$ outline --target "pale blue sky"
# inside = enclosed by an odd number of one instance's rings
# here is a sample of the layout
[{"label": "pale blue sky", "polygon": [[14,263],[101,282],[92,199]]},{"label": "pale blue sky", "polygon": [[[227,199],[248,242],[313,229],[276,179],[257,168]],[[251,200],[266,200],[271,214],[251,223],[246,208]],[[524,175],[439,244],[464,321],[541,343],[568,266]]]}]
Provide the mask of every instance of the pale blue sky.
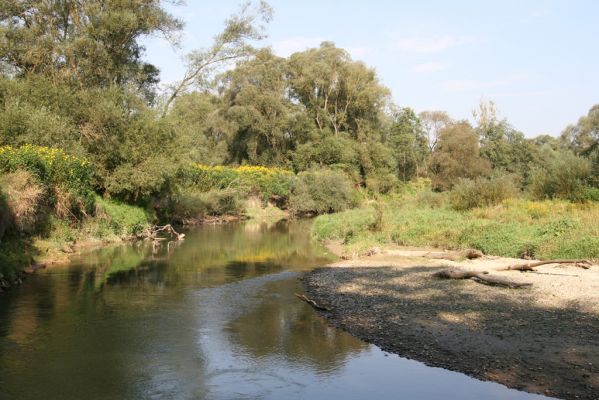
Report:
[{"label": "pale blue sky", "polygon": [[[318,45],[325,40],[333,41],[376,70],[381,81],[390,88],[396,103],[417,110],[446,110],[455,118],[471,118],[471,111],[482,97],[495,101],[502,116],[529,137],[544,133],[556,135],[569,123],[573,123],[594,104],[599,103],[599,1],[542,1],[538,0],[502,1],[412,1],[270,0],[275,15],[267,30],[269,36],[263,45],[270,45],[276,53],[283,56]],[[186,22],[181,49],[175,50],[160,39],[147,39],[147,59],[161,69],[162,81],[169,82],[182,77],[184,66],[180,57],[191,49],[208,46],[213,36],[222,28],[224,19],[238,8],[240,0],[199,1],[187,0],[187,5],[171,8],[172,12]]]}]

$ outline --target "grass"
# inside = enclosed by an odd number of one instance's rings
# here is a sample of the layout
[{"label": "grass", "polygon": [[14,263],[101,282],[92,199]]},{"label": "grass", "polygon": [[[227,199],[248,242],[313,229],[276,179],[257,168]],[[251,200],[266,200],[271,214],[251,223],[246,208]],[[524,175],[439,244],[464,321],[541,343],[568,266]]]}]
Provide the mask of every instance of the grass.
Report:
[{"label": "grass", "polygon": [[531,201],[520,199],[509,199],[495,206],[477,208],[467,211],[457,211],[445,205],[433,207],[426,203],[418,201],[419,195],[405,195],[398,198],[387,198],[374,203],[367,204],[360,208],[330,215],[319,216],[314,223],[311,234],[318,240],[340,240],[348,252],[359,252],[375,245],[393,244],[408,246],[421,246],[454,249],[475,248],[492,255],[511,257],[532,257],[541,259],[564,258],[599,258],[599,203],[576,204],[565,201]]},{"label": "grass", "polygon": [[45,216],[43,229],[37,232],[25,234],[17,231],[8,232],[0,242],[0,279],[5,278],[10,281],[17,277],[20,270],[33,262],[66,261],[73,245],[84,246],[116,242],[133,238],[149,226],[151,222],[151,216],[143,209],[111,200],[103,199],[98,196],[95,200],[96,209],[95,215],[86,217],[75,223],[69,220],[51,214]]}]

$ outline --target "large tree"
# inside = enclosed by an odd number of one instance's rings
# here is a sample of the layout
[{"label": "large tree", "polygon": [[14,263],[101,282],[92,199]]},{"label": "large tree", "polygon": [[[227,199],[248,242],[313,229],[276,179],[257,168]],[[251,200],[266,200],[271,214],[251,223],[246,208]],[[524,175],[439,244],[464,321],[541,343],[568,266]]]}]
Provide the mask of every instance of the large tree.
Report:
[{"label": "large tree", "polygon": [[386,134],[386,140],[391,147],[395,158],[397,162],[397,171],[398,177],[404,181],[407,181],[418,176],[427,175],[427,167],[426,163],[428,155],[427,138],[424,129],[420,120],[411,108],[401,108],[393,115],[393,121]]},{"label": "large tree", "polygon": [[262,50],[252,60],[242,63],[235,69],[229,72],[222,78],[221,83],[225,88],[223,100],[225,107],[224,112],[228,119],[235,124],[235,132],[230,145],[232,160],[239,163],[247,161],[254,164],[275,164],[284,165],[289,160],[288,151],[294,148],[298,140],[297,133],[294,128],[294,121],[302,110],[300,106],[293,103],[289,95],[289,89],[287,77],[287,64],[285,59],[275,56],[268,50]]},{"label": "large tree", "polygon": [[337,135],[341,132],[348,132],[354,139],[371,135],[379,129],[380,114],[386,106],[389,94],[389,90],[380,84],[374,70],[366,67],[363,63],[354,61],[346,51],[336,47],[330,42],[323,42],[320,47],[293,54],[290,58],[290,82],[293,95],[303,104],[318,128],[323,133],[328,131]]},{"label": "large tree", "polygon": [[211,46],[207,48],[194,50],[185,57],[187,66],[186,70],[182,79],[168,86],[165,101],[163,105],[162,116],[165,117],[176,98],[188,92],[193,88],[201,90],[205,90],[212,81],[216,73],[235,62],[247,59],[255,53],[256,49],[252,46],[252,42],[265,39],[265,28],[263,24],[268,23],[272,17],[272,9],[266,1],[262,0],[255,4],[249,1],[242,4],[238,13],[234,14],[227,19],[223,31],[216,35]]},{"label": "large tree", "polygon": [[435,188],[444,190],[452,188],[461,178],[474,178],[488,174],[490,170],[490,166],[488,161],[480,157],[480,152],[478,136],[474,130],[468,122],[462,121],[448,125],[440,131],[438,143],[431,157],[431,168],[434,173],[433,184]]},{"label": "large tree", "polygon": [[592,178],[591,180],[594,185],[599,186],[599,104],[592,106],[586,116],[582,116],[578,121],[576,125],[570,125],[561,133],[561,139],[563,143],[577,154],[590,160],[592,164]]},{"label": "large tree", "polygon": [[162,8],[160,0],[141,0],[133,1],[111,0],[62,0],[58,1],[36,0],[0,1],[0,61],[6,71],[15,76],[42,75],[49,77],[55,82],[75,84],[81,86],[109,86],[114,84],[123,85],[130,82],[145,90],[148,85],[157,82],[157,68],[143,62],[142,57],[144,49],[139,40],[143,36],[159,33],[172,40],[182,24]]}]

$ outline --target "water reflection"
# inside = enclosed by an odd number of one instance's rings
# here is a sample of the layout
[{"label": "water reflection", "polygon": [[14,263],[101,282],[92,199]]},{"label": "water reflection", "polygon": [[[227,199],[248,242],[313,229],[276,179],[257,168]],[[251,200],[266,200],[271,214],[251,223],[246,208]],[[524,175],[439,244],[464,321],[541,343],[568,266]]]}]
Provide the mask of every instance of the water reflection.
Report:
[{"label": "water reflection", "polygon": [[[309,240],[307,222],[295,224],[207,226],[191,231],[184,242],[154,250],[148,242],[105,248],[78,258],[66,267],[52,269],[31,277],[24,286],[0,297],[0,399],[127,399],[332,398],[366,398],[374,394],[379,398],[395,398],[400,394],[427,399],[444,398],[525,398],[529,395],[397,358],[393,362],[380,351],[328,326],[311,308],[293,297],[301,289],[297,272],[325,263],[327,255]],[[431,378],[445,382],[443,390],[437,391],[422,383]],[[390,375],[385,383],[380,381],[385,374]]]}]

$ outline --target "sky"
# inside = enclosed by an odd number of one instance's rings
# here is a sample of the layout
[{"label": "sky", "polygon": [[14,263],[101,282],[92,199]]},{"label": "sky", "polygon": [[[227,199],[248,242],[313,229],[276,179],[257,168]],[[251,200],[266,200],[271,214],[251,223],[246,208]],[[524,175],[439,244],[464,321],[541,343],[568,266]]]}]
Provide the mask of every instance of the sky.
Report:
[{"label": "sky", "polygon": [[[323,41],[330,41],[345,49],[356,59],[375,69],[381,82],[391,90],[393,101],[400,106],[413,108],[417,112],[428,110],[445,110],[455,119],[472,119],[472,111],[482,99],[495,101],[500,116],[529,137],[545,134],[558,135],[569,124],[574,123],[595,104],[599,103],[599,5],[597,0],[543,1],[539,0],[453,1],[355,0],[270,0],[275,16],[267,28],[268,38],[261,42],[261,46],[270,46],[277,55],[284,56],[319,45]],[[145,40],[146,58],[160,69],[162,82],[173,82],[182,77],[185,67],[183,56],[191,50],[210,46],[214,35],[222,29],[224,20],[239,8],[240,0],[187,0],[187,5],[167,6],[171,13],[185,22],[179,47],[175,48],[162,38],[152,37]]]}]

